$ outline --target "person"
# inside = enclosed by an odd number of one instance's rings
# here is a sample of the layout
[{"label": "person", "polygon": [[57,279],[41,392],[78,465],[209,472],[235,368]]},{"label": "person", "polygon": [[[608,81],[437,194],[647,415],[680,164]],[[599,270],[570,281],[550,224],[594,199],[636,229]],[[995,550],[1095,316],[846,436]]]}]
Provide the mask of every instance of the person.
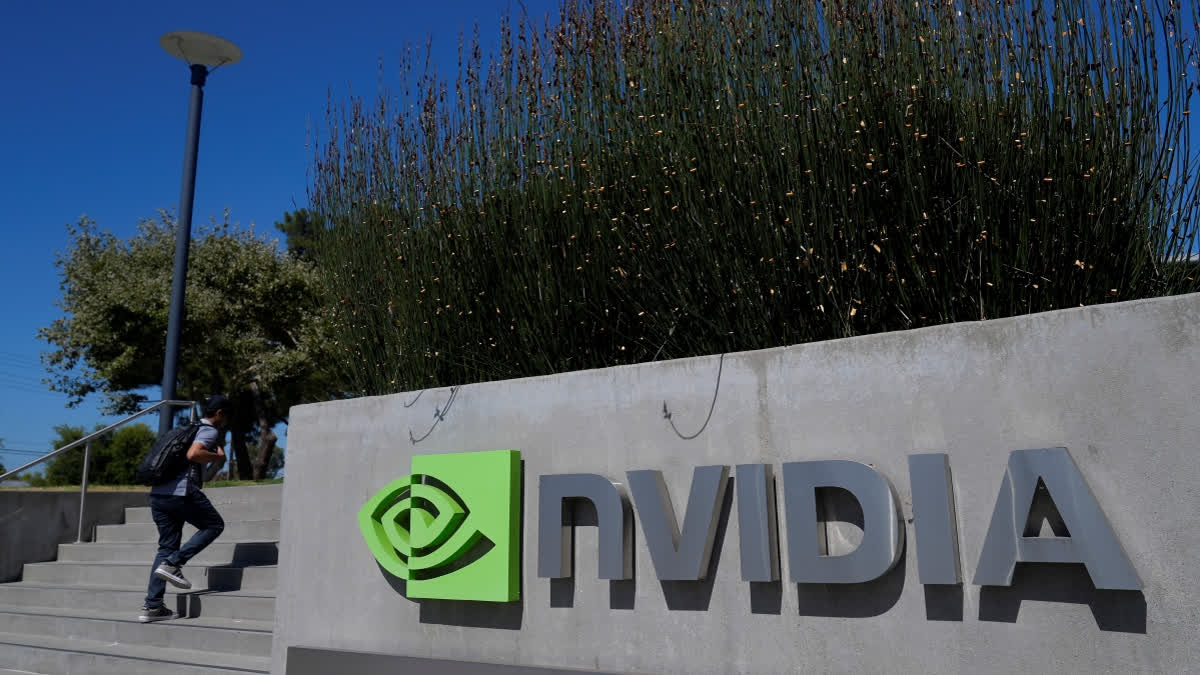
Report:
[{"label": "person", "polygon": [[[153,518],[159,534],[158,550],[152,569],[146,597],[139,619],[143,623],[171,618],[175,614],[163,604],[166,582],[183,589],[192,588],[181,568],[220,535],[224,528],[224,521],[202,491],[203,467],[211,462],[224,463],[224,450],[219,445],[220,432],[229,426],[233,409],[228,398],[222,395],[214,395],[206,401],[200,427],[186,455],[188,462],[178,474],[152,487],[149,500]],[[181,547],[182,531],[185,523],[193,525],[198,531]]]}]

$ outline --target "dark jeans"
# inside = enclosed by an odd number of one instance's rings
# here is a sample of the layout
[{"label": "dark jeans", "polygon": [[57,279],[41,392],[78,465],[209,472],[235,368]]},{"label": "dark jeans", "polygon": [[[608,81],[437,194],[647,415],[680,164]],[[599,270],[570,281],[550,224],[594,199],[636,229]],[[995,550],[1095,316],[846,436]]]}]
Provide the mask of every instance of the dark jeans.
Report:
[{"label": "dark jeans", "polygon": [[[150,504],[154,521],[159,533],[159,547],[151,572],[145,604],[149,608],[162,607],[167,582],[152,573],[163,562],[181,567],[211,543],[224,529],[224,520],[201,491],[184,496],[150,494]],[[198,531],[181,547],[182,531],[185,523],[193,525]]]}]

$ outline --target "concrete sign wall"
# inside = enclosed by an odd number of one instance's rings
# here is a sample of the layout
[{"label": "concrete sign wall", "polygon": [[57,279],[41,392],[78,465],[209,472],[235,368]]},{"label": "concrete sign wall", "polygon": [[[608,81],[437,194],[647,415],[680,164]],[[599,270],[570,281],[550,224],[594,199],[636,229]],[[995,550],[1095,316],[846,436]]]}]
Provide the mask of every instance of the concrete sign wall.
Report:
[{"label": "concrete sign wall", "polygon": [[[284,505],[273,673],[286,674],[288,648],[330,650],[535,667],[633,673],[777,673],[822,670],[921,672],[1199,671],[1200,596],[1195,591],[1200,543],[1200,294],[758,351],[297,407],[292,411]],[[472,486],[436,475],[435,490],[452,496],[443,510],[405,499],[402,509],[380,501],[412,476],[431,474],[422,456],[499,450],[520,451],[516,602],[492,602],[406,597],[406,579],[429,579],[432,565],[491,555],[508,555],[502,529],[473,526]],[[443,581],[436,597],[471,597]],[[426,532],[436,522],[466,534]],[[596,495],[596,503],[569,498],[581,490]]]}]

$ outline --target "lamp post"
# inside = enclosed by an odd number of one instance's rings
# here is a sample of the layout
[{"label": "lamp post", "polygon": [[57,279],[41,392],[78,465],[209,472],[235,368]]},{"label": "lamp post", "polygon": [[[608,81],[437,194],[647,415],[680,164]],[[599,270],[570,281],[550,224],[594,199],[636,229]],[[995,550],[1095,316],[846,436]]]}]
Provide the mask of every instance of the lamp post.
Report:
[{"label": "lamp post", "polygon": [[[195,176],[204,87],[208,74],[220,66],[235,63],[241,59],[241,50],[232,43],[214,35],[187,31],[175,31],[162,36],[159,41],[164,50],[189,64],[191,88],[175,255],[161,395],[163,400],[175,400],[180,335],[184,314],[185,287],[194,196]],[[171,429],[173,411],[164,407],[160,413],[159,435]]]}]

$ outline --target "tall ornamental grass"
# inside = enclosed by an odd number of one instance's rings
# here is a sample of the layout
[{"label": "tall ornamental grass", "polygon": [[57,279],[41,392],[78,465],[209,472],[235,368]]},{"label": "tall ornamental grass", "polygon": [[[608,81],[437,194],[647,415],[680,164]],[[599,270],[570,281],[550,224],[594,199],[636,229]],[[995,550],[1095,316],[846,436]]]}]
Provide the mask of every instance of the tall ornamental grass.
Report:
[{"label": "tall ornamental grass", "polygon": [[319,257],[342,366],[357,393],[372,394],[789,344],[1199,290],[1195,265],[1184,261],[1197,250],[1197,198],[1189,107],[1197,82],[1195,3],[1089,0],[1042,2],[931,1],[567,0],[554,19],[503,21],[496,52],[484,57],[479,35],[461,45],[456,81],[442,81],[429,61],[403,53],[395,91],[331,102],[311,173],[310,202],[327,221]]}]

